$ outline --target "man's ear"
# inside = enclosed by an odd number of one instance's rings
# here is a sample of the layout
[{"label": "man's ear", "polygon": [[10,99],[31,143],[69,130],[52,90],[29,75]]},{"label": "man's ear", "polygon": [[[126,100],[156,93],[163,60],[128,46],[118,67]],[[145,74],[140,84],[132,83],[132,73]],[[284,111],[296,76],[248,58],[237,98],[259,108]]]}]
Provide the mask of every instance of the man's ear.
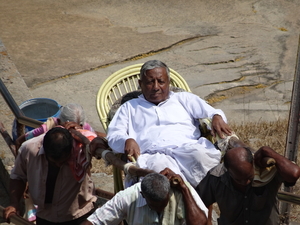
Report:
[{"label": "man's ear", "polygon": [[140,192],[143,198],[145,198],[144,194],[141,192],[143,191]]}]

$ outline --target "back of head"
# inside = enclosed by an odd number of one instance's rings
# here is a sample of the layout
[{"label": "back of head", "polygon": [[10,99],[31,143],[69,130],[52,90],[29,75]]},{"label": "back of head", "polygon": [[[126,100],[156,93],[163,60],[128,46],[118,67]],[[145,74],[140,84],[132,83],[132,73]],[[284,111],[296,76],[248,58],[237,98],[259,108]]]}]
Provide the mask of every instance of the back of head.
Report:
[{"label": "back of head", "polygon": [[168,179],[164,175],[157,173],[152,173],[145,176],[141,183],[141,189],[144,196],[154,201],[164,201],[168,195],[170,191],[170,183]]},{"label": "back of head", "polygon": [[73,138],[70,132],[66,129],[60,127],[56,127],[51,129],[45,134],[43,141],[43,147],[46,154],[46,156],[48,156],[54,159],[59,159],[70,154],[73,146]]},{"label": "back of head", "polygon": [[152,60],[145,62],[141,68],[140,71],[140,79],[142,79],[142,75],[143,76],[145,75],[147,70],[150,70],[156,68],[161,68],[161,67],[166,69],[167,73],[169,79],[170,77],[170,71],[167,65],[164,63],[158,60]]},{"label": "back of head", "polygon": [[75,103],[69,103],[61,108],[61,111],[59,117],[61,124],[62,124],[69,121],[77,122],[76,123],[81,125],[81,126],[86,122],[86,118],[85,113],[82,106]]}]

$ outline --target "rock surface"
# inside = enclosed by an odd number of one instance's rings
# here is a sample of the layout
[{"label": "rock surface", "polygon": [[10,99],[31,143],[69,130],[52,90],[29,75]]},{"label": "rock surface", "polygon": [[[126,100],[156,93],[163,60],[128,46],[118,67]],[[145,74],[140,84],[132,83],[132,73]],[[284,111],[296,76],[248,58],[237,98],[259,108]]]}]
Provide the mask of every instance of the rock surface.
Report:
[{"label": "rock surface", "polygon": [[[18,105],[29,98],[44,97],[55,99],[62,105],[71,102],[77,102],[86,109],[89,121],[96,130],[103,131],[97,115],[95,104],[97,91],[104,80],[112,73],[126,66],[144,62],[150,59],[159,59],[181,74],[190,86],[192,92],[207,100],[215,107],[223,109],[227,115],[229,122],[243,123],[251,121],[260,121],[275,120],[288,117],[289,112],[299,41],[300,20],[298,15],[300,10],[300,2],[296,0],[215,0],[211,1],[201,0],[167,0],[163,1],[113,0],[96,1],[90,0],[53,1],[45,0],[20,0],[10,1],[0,0],[0,70],[1,78]],[[1,108],[0,119],[10,134],[14,116],[1,98]],[[2,159],[9,164],[13,161],[1,139],[1,153],[6,154]],[[103,184],[111,183],[111,177],[105,177]],[[109,185],[108,190],[113,189]]]}]

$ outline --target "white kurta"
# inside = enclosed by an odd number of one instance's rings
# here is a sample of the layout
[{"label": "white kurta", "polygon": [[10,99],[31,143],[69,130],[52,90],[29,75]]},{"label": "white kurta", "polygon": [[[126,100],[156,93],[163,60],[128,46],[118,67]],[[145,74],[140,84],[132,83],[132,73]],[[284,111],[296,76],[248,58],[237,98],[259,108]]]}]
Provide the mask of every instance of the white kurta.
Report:
[{"label": "white kurta", "polygon": [[218,164],[220,159],[220,153],[206,138],[200,138],[199,122],[198,119],[210,117],[211,118],[216,114],[220,114],[226,123],[226,118],[222,110],[216,109],[207,104],[204,100],[193,94],[188,92],[180,92],[176,93],[170,92],[169,98],[158,105],[148,102],[142,95],[123,104],[117,111],[108,128],[108,143],[114,152],[124,153],[125,141],[129,138],[134,138],[139,145],[141,152],[138,162],[141,168],[149,168],[159,172],[167,166],[171,169],[185,178],[195,187],[205,175],[209,169]]}]

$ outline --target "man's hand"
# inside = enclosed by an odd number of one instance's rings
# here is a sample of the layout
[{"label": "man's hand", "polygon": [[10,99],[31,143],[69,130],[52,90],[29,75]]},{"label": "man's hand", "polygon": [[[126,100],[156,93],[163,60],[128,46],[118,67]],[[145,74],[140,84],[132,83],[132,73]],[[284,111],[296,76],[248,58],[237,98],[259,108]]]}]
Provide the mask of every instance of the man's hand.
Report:
[{"label": "man's hand", "polygon": [[231,135],[232,133],[232,131],[228,124],[227,125],[221,116],[216,114],[216,115],[213,116],[212,121],[212,128],[211,133],[215,138],[216,134],[218,134],[220,138],[224,138],[224,133],[228,135]]},{"label": "man's hand", "polygon": [[169,179],[171,186],[172,187],[179,189],[180,189],[186,186],[183,180],[180,175],[174,173],[171,169],[167,168],[166,168],[159,173],[165,176]]},{"label": "man's hand", "polygon": [[300,176],[300,168],[299,166],[283,156],[274,151],[272,148],[266,146],[262,146],[259,150],[258,149],[254,155],[254,161],[256,165],[262,168],[265,168],[268,163],[268,161],[270,158],[274,160],[277,171],[284,180],[286,182],[291,186],[294,185]]},{"label": "man's hand", "polygon": [[273,163],[275,163],[275,160],[272,158],[276,156],[274,155],[277,154],[274,150],[269,147],[265,146],[264,146],[255,152],[254,156],[254,160],[255,164],[261,168],[265,168],[271,165],[270,164],[271,159],[273,159]]},{"label": "man's hand", "polygon": [[124,151],[127,156],[127,158],[131,161],[133,161],[137,159],[140,155],[140,150],[139,146],[135,140],[131,138],[130,138],[128,139],[127,139],[125,143],[125,147]]},{"label": "man's hand", "polygon": [[186,223],[188,225],[207,225],[207,219],[205,214],[197,204],[188,187],[180,176],[180,175],[174,173],[171,169],[167,168],[164,169],[164,170],[159,173],[167,177],[170,181],[171,187],[178,189],[181,193],[183,197],[183,200],[186,212],[187,212],[185,217]]},{"label": "man's hand", "polygon": [[10,216],[11,216],[15,214],[17,214],[17,209],[13,206],[9,206],[5,208],[3,212],[3,216],[5,220],[9,223],[10,223],[10,218],[9,220]]},{"label": "man's hand", "polygon": [[95,156],[96,149],[109,149],[108,143],[106,142],[108,141],[101,137],[97,137],[95,138],[91,141],[89,146],[91,155],[97,158],[96,154]]},{"label": "man's hand", "polygon": [[169,179],[173,176],[176,175],[172,170],[167,167],[165,169],[160,172],[160,174],[164,175],[165,176]]},{"label": "man's hand", "polygon": [[69,121],[71,122],[66,122],[63,124],[61,125],[63,126],[67,129],[69,130],[70,129],[76,129],[74,130],[78,129],[82,129],[82,126],[76,123],[77,122]]}]

